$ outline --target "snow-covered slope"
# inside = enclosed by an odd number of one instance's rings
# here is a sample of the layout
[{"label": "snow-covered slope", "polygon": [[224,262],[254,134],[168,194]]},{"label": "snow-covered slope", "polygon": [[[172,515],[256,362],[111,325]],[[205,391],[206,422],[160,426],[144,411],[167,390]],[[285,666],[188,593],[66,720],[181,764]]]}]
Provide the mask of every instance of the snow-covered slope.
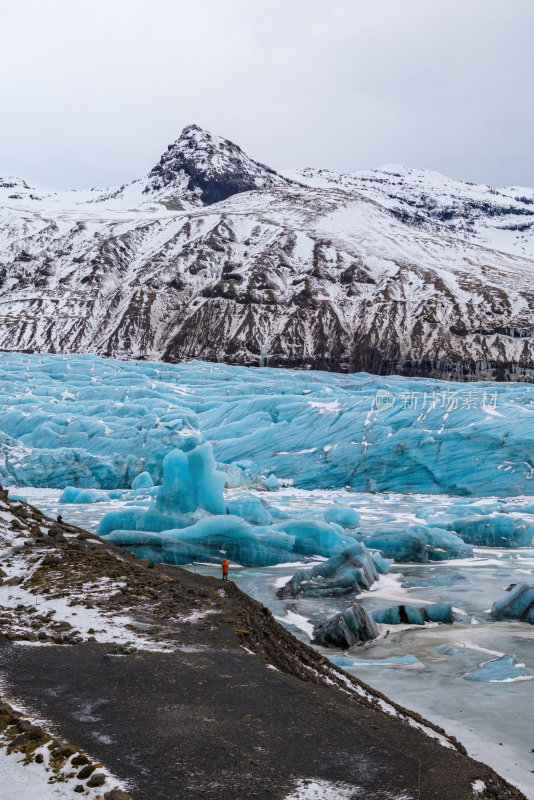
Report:
[{"label": "snow-covered slope", "polygon": [[146,177],[112,191],[46,193],[16,179],[0,179],[0,349],[51,352],[90,352],[127,358],[224,360],[233,363],[427,375],[458,379],[485,377],[528,379],[534,378],[534,189],[495,190],[452,181],[434,173],[392,168],[349,176],[308,169],[283,176],[247,157],[237,145],[189,125]]},{"label": "snow-covered slope", "polygon": [[335,173],[329,170],[308,168],[286,172],[287,177],[315,188],[340,188],[361,194],[378,202],[392,212],[397,219],[418,229],[433,233],[447,233],[477,242],[489,248],[529,258],[534,258],[534,189],[522,187],[497,188],[453,180],[436,172],[427,170],[408,169],[400,165],[386,165],[379,169],[348,174]]}]

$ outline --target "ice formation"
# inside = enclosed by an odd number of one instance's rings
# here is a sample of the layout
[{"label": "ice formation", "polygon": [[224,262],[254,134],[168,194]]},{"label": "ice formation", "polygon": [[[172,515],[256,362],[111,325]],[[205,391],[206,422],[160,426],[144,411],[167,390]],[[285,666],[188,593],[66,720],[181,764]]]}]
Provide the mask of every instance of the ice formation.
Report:
[{"label": "ice formation", "polygon": [[495,618],[500,619],[516,619],[525,621],[534,624],[534,586],[524,583],[519,583],[510,590],[508,595],[494,603],[490,614]]},{"label": "ice formation", "polygon": [[505,514],[497,513],[487,516],[470,517],[456,520],[450,525],[464,541],[477,546],[514,548],[530,546],[534,537],[534,526],[522,519]]},{"label": "ice formation", "polygon": [[279,589],[278,594],[279,598],[293,598],[300,595],[313,597],[330,596],[340,596],[352,593],[359,593],[363,590],[368,590],[379,577],[379,574],[387,571],[390,562],[381,557],[376,551],[369,551],[362,543],[357,543],[325,562],[308,569],[298,570],[288,583]]},{"label": "ice formation", "polygon": [[380,550],[385,557],[392,558],[397,562],[418,562],[439,561],[452,558],[463,558],[473,556],[473,547],[451,532],[443,529],[422,525],[407,525],[402,528],[387,528],[379,527],[372,532],[363,539],[366,545],[370,549]]},{"label": "ice formation", "polygon": [[147,471],[142,471],[132,482],[132,490],[147,489],[153,487],[154,483],[151,476]]},{"label": "ice formation", "polygon": [[534,386],[521,383],[480,383],[456,384],[426,379],[239,367],[195,362],[171,364],[106,360],[90,355],[53,356],[4,354],[0,358],[0,385],[4,402],[0,423],[0,481],[7,485],[116,489],[131,487],[133,480],[146,470],[156,484],[162,481],[162,460],[171,449],[187,451],[204,441],[212,441],[216,462],[227,465],[235,486],[257,471],[270,486],[288,481],[303,489],[349,487],[356,491],[384,491],[448,493],[467,496],[534,494],[534,472],[529,464],[534,443]]},{"label": "ice formation", "polygon": [[[244,494],[226,502],[223,491],[227,474],[217,469],[211,443],[204,443],[186,452],[174,450],[164,458],[162,485],[151,490],[152,498],[146,503],[107,513],[100,522],[98,533],[144,557],[175,564],[184,564],[193,561],[220,561],[223,554],[238,563],[248,566],[264,566],[293,561],[297,557],[320,555],[328,557],[345,549],[356,542],[338,525],[311,519],[290,519],[280,522],[275,508],[262,503],[256,496]],[[365,547],[358,545],[360,552],[365,553]]]},{"label": "ice formation", "polygon": [[427,622],[452,623],[455,622],[451,603],[443,602],[421,606],[406,604],[378,610],[372,613],[374,621],[380,624],[395,625],[401,624],[423,625]]},{"label": "ice formation", "polygon": [[487,662],[475,670],[469,673],[464,676],[466,680],[481,682],[507,682],[534,678],[534,674],[526,668],[524,664],[518,664],[517,659],[515,655],[505,655]]},{"label": "ice formation", "polygon": [[314,641],[322,645],[340,647],[344,649],[375,639],[380,635],[377,625],[360,603],[355,603],[343,612],[338,614],[314,629]]},{"label": "ice formation", "polygon": [[70,503],[89,504],[103,502],[115,499],[121,499],[123,495],[123,491],[119,489],[114,490],[104,493],[89,489],[82,489],[72,486],[66,486],[59,499],[59,504]]},{"label": "ice formation", "polygon": [[360,519],[359,515],[355,509],[348,507],[342,507],[334,505],[324,510],[324,519],[328,522],[333,522],[340,525],[345,528],[356,528],[360,523]]}]

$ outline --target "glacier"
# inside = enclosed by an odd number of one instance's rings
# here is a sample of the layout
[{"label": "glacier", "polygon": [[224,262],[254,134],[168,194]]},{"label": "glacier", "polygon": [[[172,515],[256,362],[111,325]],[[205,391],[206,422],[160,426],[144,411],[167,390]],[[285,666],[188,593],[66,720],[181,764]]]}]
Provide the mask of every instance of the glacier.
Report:
[{"label": "glacier", "polygon": [[162,483],[164,458],[172,448],[187,452],[203,442],[211,442],[217,464],[227,475],[227,486],[262,486],[272,490],[288,484],[304,489],[349,488],[354,491],[445,493],[468,497],[534,495],[534,385],[522,383],[482,383],[455,384],[429,379],[243,367],[195,362],[177,364],[108,360],[91,355],[52,356],[3,353],[0,357],[0,388],[4,404],[0,416],[0,481],[5,485],[126,489],[145,471],[154,483]]}]

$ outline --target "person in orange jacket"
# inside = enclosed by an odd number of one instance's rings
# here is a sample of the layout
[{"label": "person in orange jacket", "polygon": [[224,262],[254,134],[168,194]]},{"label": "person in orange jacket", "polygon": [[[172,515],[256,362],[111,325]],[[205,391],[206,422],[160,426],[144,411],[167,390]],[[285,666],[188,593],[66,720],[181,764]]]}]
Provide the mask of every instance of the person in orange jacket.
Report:
[{"label": "person in orange jacket", "polygon": [[224,558],[222,562],[222,580],[228,580],[229,564],[226,558]]}]

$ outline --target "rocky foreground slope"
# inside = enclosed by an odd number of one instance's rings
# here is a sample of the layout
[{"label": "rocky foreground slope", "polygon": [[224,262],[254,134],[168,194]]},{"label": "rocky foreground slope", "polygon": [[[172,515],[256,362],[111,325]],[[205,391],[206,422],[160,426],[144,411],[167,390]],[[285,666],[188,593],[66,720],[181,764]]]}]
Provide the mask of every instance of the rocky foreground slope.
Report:
[{"label": "rocky foreground slope", "polygon": [[273,798],[301,800],[312,797],[341,797],[350,800],[458,800],[494,798],[518,800],[524,796],[483,764],[471,760],[456,739],[396,705],[326,661],[321,655],[296,640],[275,621],[267,609],[241,592],[236,586],[169,566],[148,564],[80,529],[55,523],[30,506],[0,494],[0,536],[2,575],[0,590],[0,667],[2,691],[11,706],[0,705],[0,751],[4,760],[4,786],[9,786],[10,768],[18,770],[21,752],[32,770],[34,797],[51,778],[87,797],[120,800],[130,794],[136,800],[175,800],[179,798]]},{"label": "rocky foreground slope", "polygon": [[534,190],[517,187],[499,190],[449,180],[434,173],[393,167],[345,176],[322,170],[303,170],[282,175],[248,157],[237,145],[189,125],[145,177],[117,189],[56,194],[38,191],[19,178],[0,178],[0,349],[46,352],[88,352],[124,358],[223,360],[230,363],[421,375],[456,379],[491,378],[521,380],[534,378]]}]

